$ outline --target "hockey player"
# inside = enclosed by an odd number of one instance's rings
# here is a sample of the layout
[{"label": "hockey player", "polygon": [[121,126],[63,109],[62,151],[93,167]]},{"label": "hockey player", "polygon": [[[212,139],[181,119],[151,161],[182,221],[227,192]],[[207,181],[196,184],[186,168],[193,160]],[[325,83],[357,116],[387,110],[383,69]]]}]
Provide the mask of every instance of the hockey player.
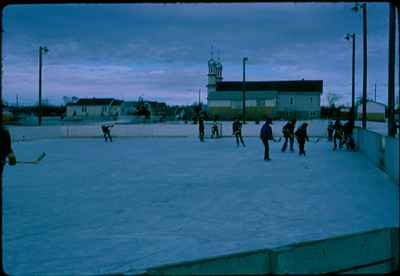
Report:
[{"label": "hockey player", "polygon": [[334,134],[333,138],[334,146],[333,150],[336,150],[337,148],[337,139],[339,143],[339,147],[340,149],[342,148],[344,143],[343,140],[343,127],[340,121],[341,120],[336,120],[334,126],[333,125],[334,130]]},{"label": "hockey player", "polygon": [[109,138],[110,142],[112,142],[112,136],[111,138],[110,128],[114,127],[112,126],[114,125],[109,125],[105,124],[101,126],[101,128],[106,142]]},{"label": "hockey player", "polygon": [[268,117],[266,121],[264,124],[261,129],[260,133],[260,137],[264,145],[265,150],[264,153],[264,159],[265,161],[269,161],[271,160],[269,157],[269,140],[273,140],[271,124],[272,124],[272,120],[269,118]]},{"label": "hockey player", "polygon": [[353,121],[350,120],[344,124],[343,129],[344,139],[346,146],[347,150],[351,150],[354,151],[355,149],[355,143],[353,137],[353,133],[354,125]]},{"label": "hockey player", "polygon": [[199,133],[200,141],[203,142],[204,142],[205,131],[204,120],[203,116],[199,116]]},{"label": "hockey player", "polygon": [[1,161],[0,175],[0,179],[1,181],[4,165],[6,164],[7,158],[8,160],[9,165],[14,166],[16,163],[16,158],[12,149],[11,144],[11,138],[9,133],[8,130],[1,126],[0,129],[0,141],[1,153],[0,151],[1,156],[0,163]]},{"label": "hockey player", "polygon": [[293,121],[289,120],[285,126],[283,126],[282,131],[285,141],[281,150],[283,152],[285,152],[287,147],[288,139],[290,140],[290,151],[294,152],[293,151],[294,137],[294,126]]},{"label": "hockey player", "polygon": [[232,126],[233,131],[233,135],[236,137],[237,147],[239,147],[239,138],[243,147],[245,147],[244,141],[243,141],[241,129],[242,129],[242,123],[240,121],[240,117],[239,117],[235,119]]},{"label": "hockey player", "polygon": [[334,127],[331,121],[329,121],[328,128],[327,127],[328,137],[328,141],[332,141],[334,129]]},{"label": "hockey player", "polygon": [[305,142],[310,140],[309,139],[307,133],[307,128],[308,124],[306,123],[304,123],[296,130],[295,135],[297,139],[297,141],[299,145],[299,155],[303,155],[302,154],[305,156],[305,149],[304,151]]}]

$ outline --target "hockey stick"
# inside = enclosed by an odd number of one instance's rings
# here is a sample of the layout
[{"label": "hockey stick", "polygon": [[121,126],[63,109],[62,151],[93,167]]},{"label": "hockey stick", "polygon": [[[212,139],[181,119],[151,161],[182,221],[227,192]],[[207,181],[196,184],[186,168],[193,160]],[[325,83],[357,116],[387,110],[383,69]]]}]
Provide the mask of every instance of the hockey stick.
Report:
[{"label": "hockey stick", "polygon": [[44,151],[36,160],[30,161],[16,161],[16,163],[25,164],[38,164],[46,155]]}]

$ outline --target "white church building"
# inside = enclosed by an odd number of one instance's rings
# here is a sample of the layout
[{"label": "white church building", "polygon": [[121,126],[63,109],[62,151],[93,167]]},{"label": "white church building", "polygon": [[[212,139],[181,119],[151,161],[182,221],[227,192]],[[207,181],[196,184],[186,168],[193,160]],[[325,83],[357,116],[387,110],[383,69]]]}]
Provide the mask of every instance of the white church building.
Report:
[{"label": "white church building", "polygon": [[[320,115],[320,100],[323,89],[323,80],[288,80],[283,81],[245,81],[245,98],[246,120],[263,120],[267,116],[273,118],[292,118],[301,119],[318,118]],[[216,116],[220,119],[225,120],[229,120],[242,115],[243,98],[242,95],[242,81],[223,81],[223,68],[222,63],[211,58],[208,62],[208,73],[207,96],[208,111],[211,117]]]}]

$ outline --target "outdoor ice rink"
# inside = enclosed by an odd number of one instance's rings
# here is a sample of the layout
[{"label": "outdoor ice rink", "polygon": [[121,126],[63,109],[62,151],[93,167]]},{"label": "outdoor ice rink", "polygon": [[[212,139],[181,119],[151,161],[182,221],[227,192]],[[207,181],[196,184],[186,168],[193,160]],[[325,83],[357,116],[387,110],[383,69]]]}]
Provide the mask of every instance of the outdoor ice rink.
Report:
[{"label": "outdoor ice rink", "polygon": [[323,140],[318,143],[306,143],[306,157],[299,157],[297,152],[280,153],[282,143],[271,143],[271,162],[263,162],[263,146],[259,138],[245,138],[246,148],[237,148],[233,138],[208,139],[202,144],[195,138],[116,138],[113,143],[105,143],[103,139],[48,139],[13,143],[14,150],[19,160],[32,160],[45,151],[47,156],[37,165],[6,166],[3,178],[3,249],[4,271],[9,274],[61,275],[92,274],[120,272],[142,272],[147,267],[275,246],[392,226],[399,226],[399,190],[392,180],[361,154],[344,151],[332,152],[332,145]]}]

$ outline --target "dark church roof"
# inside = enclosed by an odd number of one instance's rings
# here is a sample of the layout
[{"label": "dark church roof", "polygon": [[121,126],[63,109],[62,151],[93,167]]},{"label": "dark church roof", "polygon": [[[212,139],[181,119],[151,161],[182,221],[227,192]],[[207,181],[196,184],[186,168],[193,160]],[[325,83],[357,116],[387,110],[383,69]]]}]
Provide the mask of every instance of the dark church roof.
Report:
[{"label": "dark church roof", "polygon": [[85,106],[98,105],[113,105],[113,106],[122,104],[123,101],[122,100],[118,100],[111,98],[81,98],[75,103],[70,103],[67,105],[77,105],[81,106],[81,105]]},{"label": "dark church roof", "polygon": [[[246,81],[245,86],[247,91],[267,91],[290,92],[318,92],[322,93],[323,84],[322,80],[298,80],[294,81]],[[243,82],[239,81],[226,81],[222,82],[216,82],[216,91],[241,91]]]}]

